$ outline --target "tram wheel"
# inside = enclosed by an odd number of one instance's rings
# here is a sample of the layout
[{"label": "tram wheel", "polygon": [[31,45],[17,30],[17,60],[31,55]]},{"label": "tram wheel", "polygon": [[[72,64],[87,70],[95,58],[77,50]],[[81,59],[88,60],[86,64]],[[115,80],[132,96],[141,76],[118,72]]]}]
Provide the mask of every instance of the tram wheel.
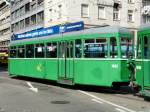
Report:
[{"label": "tram wheel", "polygon": [[150,101],[150,97],[146,96],[144,96],[144,100],[146,101]]},{"label": "tram wheel", "polygon": [[120,90],[121,86],[117,84],[114,84],[112,88],[114,90]]}]

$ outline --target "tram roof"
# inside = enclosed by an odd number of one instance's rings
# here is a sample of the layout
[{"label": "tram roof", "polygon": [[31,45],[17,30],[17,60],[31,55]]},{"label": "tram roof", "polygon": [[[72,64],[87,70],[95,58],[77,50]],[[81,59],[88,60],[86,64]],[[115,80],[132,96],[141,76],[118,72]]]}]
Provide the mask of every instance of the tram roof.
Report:
[{"label": "tram roof", "polygon": [[106,27],[92,28],[79,31],[75,32],[66,33],[66,35],[71,34],[71,35],[76,34],[109,34],[120,33],[124,33],[122,34],[126,33],[130,33],[129,29],[125,28],[126,27],[114,26],[106,26]]},{"label": "tram roof", "polygon": [[[124,27],[118,26],[105,26],[107,27],[94,28],[86,29],[78,31],[66,33],[63,34],[63,37],[72,36],[77,36],[75,35],[79,36],[81,35],[96,34],[107,34],[111,35],[111,34],[113,35],[118,33],[119,34],[124,34],[131,35],[130,30]],[[55,34],[57,35],[52,35],[38,38],[38,40],[44,40],[52,38],[58,38],[62,37],[62,34]],[[27,39],[12,41],[11,44],[14,44],[22,42],[28,42],[37,40],[37,38],[29,38],[31,39]]]},{"label": "tram roof", "polygon": [[150,29],[150,23],[142,25],[141,24],[139,31],[142,31]]}]

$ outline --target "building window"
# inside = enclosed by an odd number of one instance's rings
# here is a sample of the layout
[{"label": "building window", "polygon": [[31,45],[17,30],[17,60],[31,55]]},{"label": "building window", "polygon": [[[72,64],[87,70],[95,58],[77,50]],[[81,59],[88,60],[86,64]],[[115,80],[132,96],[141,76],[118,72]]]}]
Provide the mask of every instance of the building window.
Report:
[{"label": "building window", "polygon": [[32,15],[31,18],[31,25],[35,25],[36,23],[36,15]]},{"label": "building window", "polygon": [[52,16],[53,17],[52,13],[52,9],[49,9],[49,14],[50,20],[48,21],[52,21],[53,20]]},{"label": "building window", "polygon": [[98,6],[98,19],[105,19],[105,8],[101,6]]},{"label": "building window", "polygon": [[42,5],[44,1],[45,0],[38,0],[38,5]]},{"label": "building window", "polygon": [[18,21],[15,25],[15,29],[16,31],[19,30],[19,23]]},{"label": "building window", "polygon": [[128,10],[128,22],[133,22],[134,20],[134,16],[133,18],[134,14],[133,16],[133,10]]},{"label": "building window", "polygon": [[42,11],[43,12],[39,12],[37,15],[37,23],[43,23],[44,19],[44,12]]},{"label": "building window", "polygon": [[120,12],[119,7],[120,9],[120,4],[118,3],[114,3],[113,8],[113,20],[120,20]]},{"label": "building window", "polygon": [[16,17],[19,17],[20,13],[20,12],[19,8],[17,11],[16,9]]},{"label": "building window", "polygon": [[32,1],[31,4],[31,10],[36,9],[36,4],[37,6],[36,1]]},{"label": "building window", "polygon": [[149,23],[150,23],[150,16],[148,15],[143,15],[143,22],[144,24]]},{"label": "building window", "polygon": [[58,19],[62,18],[62,5],[59,5],[58,8]]},{"label": "building window", "polygon": [[128,3],[134,3],[134,0],[128,0]]},{"label": "building window", "polygon": [[11,17],[12,20],[14,20],[15,16],[15,12],[12,12]]},{"label": "building window", "polygon": [[24,27],[24,20],[21,20],[20,23],[20,29],[23,29]]},{"label": "building window", "polygon": [[113,8],[113,20],[120,20],[120,12],[118,8]]},{"label": "building window", "polygon": [[21,16],[25,14],[25,11],[24,6],[20,8],[20,14]]},{"label": "building window", "polygon": [[89,17],[89,5],[85,4],[82,4],[81,7],[81,17],[85,18],[88,17]]},{"label": "building window", "polygon": [[30,23],[30,18],[29,17],[25,19],[25,27],[29,27]]},{"label": "building window", "polygon": [[12,33],[15,29],[15,24],[12,24],[11,27]]},{"label": "building window", "polygon": [[30,3],[27,3],[25,6],[25,12],[29,12],[30,10]]}]

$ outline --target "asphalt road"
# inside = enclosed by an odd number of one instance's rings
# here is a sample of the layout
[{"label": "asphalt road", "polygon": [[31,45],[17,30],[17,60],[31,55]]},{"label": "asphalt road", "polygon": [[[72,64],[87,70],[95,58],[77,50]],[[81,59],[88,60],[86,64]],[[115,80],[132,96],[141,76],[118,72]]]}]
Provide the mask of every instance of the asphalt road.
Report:
[{"label": "asphalt road", "polygon": [[1,70],[0,73],[0,112],[150,112],[150,102],[144,101],[143,98],[132,96],[133,95],[127,93],[125,94],[118,93],[114,92],[98,90],[94,91],[93,89],[84,89],[84,85],[82,88],[78,87],[68,87],[49,82],[44,83],[44,81],[35,81],[35,79],[30,80],[22,78],[17,79],[13,79],[8,77],[8,72],[5,70]]}]

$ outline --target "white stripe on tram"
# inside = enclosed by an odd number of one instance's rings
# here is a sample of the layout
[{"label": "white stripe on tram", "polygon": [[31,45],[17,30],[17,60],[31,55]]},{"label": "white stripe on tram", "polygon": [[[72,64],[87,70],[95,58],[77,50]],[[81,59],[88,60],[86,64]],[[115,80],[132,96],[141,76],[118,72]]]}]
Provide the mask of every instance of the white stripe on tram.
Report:
[{"label": "white stripe on tram", "polygon": [[[129,59],[115,58],[116,59],[108,58],[101,58],[103,59],[97,58],[67,58],[65,59],[72,60],[94,60],[107,61],[108,60],[113,61],[117,61],[126,60],[126,61]],[[9,59],[16,60],[14,59],[20,60],[18,59],[23,60],[21,59],[29,60],[34,59],[37,60],[35,59],[45,60],[49,60],[47,59],[51,60],[55,60],[64,59],[66,58],[7,58]]]}]

